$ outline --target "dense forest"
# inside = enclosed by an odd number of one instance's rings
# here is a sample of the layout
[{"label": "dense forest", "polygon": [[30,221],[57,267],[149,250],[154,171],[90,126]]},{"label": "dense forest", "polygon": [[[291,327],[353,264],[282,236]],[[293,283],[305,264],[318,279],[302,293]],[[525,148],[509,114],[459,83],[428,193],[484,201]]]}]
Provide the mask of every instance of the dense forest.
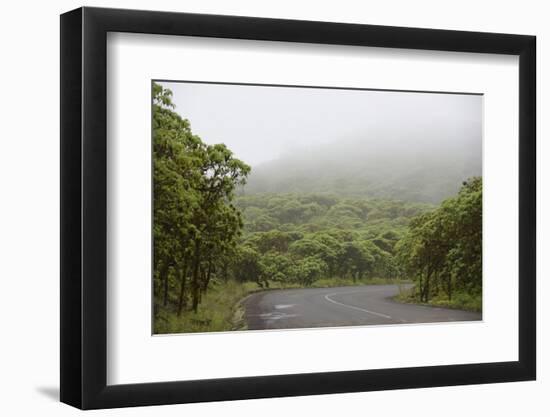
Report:
[{"label": "dense forest", "polygon": [[[153,214],[154,264],[154,333],[230,329],[234,302],[249,291],[272,288],[351,285],[364,283],[414,281],[413,291],[402,296],[404,301],[429,303],[434,300],[465,300],[458,307],[481,308],[481,215],[482,185],[480,176],[449,186],[447,177],[441,182],[447,189],[439,187],[427,198],[418,189],[413,197],[402,192],[402,199],[389,198],[399,194],[399,188],[392,188],[391,196],[364,190],[357,181],[346,182],[347,186],[317,186],[318,179],[299,182],[300,186],[284,187],[281,179],[275,188],[265,185],[265,171],[255,179],[253,169],[234,155],[224,144],[207,144],[191,131],[190,122],[176,113],[169,90],[153,83],[153,108],[154,210]],[[456,195],[441,202],[439,195],[452,193],[460,188]],[[265,186],[263,193],[258,187],[262,182]],[[228,314],[213,310],[228,309]]]},{"label": "dense forest", "polygon": [[260,286],[269,286],[269,281],[293,282],[306,286],[321,278],[348,279],[356,282],[366,278],[397,278],[399,269],[394,256],[396,244],[405,233],[410,219],[429,209],[429,205],[396,201],[386,201],[344,198],[328,194],[256,194],[239,197],[234,203],[242,211],[245,220],[243,236],[235,258],[237,262],[233,277],[238,280],[256,280]]}]

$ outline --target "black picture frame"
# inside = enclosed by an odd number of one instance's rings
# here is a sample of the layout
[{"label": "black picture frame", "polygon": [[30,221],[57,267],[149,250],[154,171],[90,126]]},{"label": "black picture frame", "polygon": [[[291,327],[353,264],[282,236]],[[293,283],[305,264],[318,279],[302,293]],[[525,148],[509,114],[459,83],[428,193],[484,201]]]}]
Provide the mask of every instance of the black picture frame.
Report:
[{"label": "black picture frame", "polygon": [[[84,7],[61,15],[61,310],[61,401],[82,409],[89,409],[321,394],[534,380],[536,376],[536,99],[536,38],[532,36],[350,24],[195,14],[95,8]],[[264,376],[107,386],[107,178],[106,41],[108,32],[121,32],[329,44],[515,55],[519,56],[519,319],[519,361],[506,362]]]}]

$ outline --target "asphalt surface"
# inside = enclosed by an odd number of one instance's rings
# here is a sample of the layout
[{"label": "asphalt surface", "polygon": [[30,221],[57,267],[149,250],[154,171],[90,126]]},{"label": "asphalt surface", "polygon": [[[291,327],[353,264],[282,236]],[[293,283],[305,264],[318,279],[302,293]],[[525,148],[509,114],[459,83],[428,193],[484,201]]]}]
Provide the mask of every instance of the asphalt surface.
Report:
[{"label": "asphalt surface", "polygon": [[272,290],[253,294],[244,301],[245,313],[248,329],[254,330],[328,327],[363,325],[378,325],[412,323],[422,323],[482,320],[481,313],[395,302],[392,298],[399,293],[398,285],[369,285],[362,286],[281,290]]}]

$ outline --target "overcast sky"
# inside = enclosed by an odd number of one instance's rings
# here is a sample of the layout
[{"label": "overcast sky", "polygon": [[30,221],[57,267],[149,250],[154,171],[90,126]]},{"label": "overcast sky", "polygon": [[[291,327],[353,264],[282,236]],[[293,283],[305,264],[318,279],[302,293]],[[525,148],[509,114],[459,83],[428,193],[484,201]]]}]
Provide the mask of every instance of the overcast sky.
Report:
[{"label": "overcast sky", "polygon": [[[160,83],[173,91],[173,101],[179,114],[190,121],[193,133],[199,135],[205,143],[225,143],[240,159],[253,166],[277,158],[286,153],[303,152],[322,144],[357,138],[372,140],[382,136],[387,142],[388,135],[372,133],[385,131],[402,132],[396,146],[415,146],[406,140],[406,132],[414,130],[423,132],[427,141],[453,141],[452,147],[457,146],[456,130],[477,131],[479,138],[477,145],[480,150],[482,107],[482,97],[474,95],[448,94],[411,93],[380,91],[336,90],[309,88],[297,88],[168,82]],[[464,146],[472,146],[471,138],[464,138]],[[431,136],[431,130],[438,133]]]}]

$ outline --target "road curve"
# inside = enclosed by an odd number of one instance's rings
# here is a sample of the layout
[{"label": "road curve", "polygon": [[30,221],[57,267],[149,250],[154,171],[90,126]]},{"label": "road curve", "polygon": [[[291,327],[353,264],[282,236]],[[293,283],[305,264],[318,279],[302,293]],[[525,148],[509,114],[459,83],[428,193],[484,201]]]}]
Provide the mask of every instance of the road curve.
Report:
[{"label": "road curve", "polygon": [[361,286],[322,288],[314,288],[266,291],[253,294],[244,301],[245,315],[248,329],[253,330],[331,327],[362,325],[373,325],[462,321],[472,321],[481,320],[481,313],[401,303],[397,302],[392,299],[399,291],[398,285],[367,285]]}]

